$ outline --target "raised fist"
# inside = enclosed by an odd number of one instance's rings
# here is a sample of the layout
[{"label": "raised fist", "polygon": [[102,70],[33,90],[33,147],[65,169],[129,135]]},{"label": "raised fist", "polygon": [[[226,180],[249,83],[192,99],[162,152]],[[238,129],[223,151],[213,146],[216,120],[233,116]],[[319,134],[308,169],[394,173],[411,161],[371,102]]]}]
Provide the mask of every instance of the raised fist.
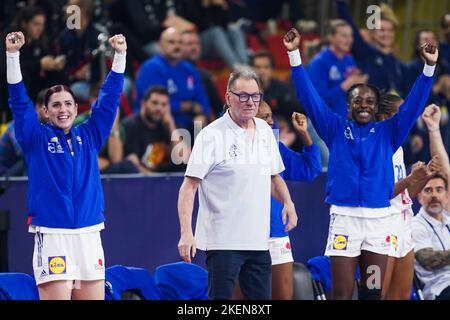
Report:
[{"label": "raised fist", "polygon": [[420,51],[421,57],[425,60],[426,64],[432,66],[436,64],[438,59],[438,53],[437,44],[433,43],[427,43],[429,42],[422,44],[420,47]]},{"label": "raised fist", "polygon": [[295,28],[291,28],[286,34],[283,39],[283,43],[287,50],[290,51],[294,51],[298,49],[300,44],[301,37],[299,33]]},{"label": "raised fist", "polygon": [[22,32],[12,32],[7,34],[5,41],[6,47],[6,51],[10,53],[13,53],[18,52],[25,43],[25,38]]},{"label": "raised fist", "polygon": [[125,52],[126,52],[127,48],[126,38],[121,34],[117,34],[117,35],[112,36],[108,41],[111,46],[117,53],[121,54]]}]

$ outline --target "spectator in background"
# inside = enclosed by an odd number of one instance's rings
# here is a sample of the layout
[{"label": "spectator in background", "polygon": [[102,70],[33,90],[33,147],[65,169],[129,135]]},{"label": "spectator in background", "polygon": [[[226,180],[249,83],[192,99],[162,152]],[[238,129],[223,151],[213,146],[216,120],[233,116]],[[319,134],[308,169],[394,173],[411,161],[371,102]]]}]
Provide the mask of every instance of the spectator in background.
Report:
[{"label": "spectator in background", "polygon": [[[421,29],[416,32],[413,43],[413,48],[414,50],[412,60],[407,64],[408,72],[408,89],[412,86],[416,78],[422,71],[423,65],[423,61],[420,55],[420,46],[423,44],[428,42],[437,44],[438,43],[436,35],[432,30],[426,29]],[[441,73],[440,63],[438,63],[436,67],[436,72],[434,76],[435,81]]]},{"label": "spectator in background", "polygon": [[[97,157],[99,169],[101,174],[128,174],[139,173],[139,169],[134,163],[127,159],[123,159],[123,144],[120,138],[119,124],[120,116],[120,112],[117,112],[111,131],[106,141],[99,152]],[[78,125],[87,120],[88,120],[92,113],[92,109],[89,110],[78,115],[74,122],[74,126]],[[91,105],[94,103],[100,92],[100,86],[95,86],[90,91],[89,104]]]},{"label": "spectator in background", "polygon": [[[450,165],[448,153],[445,149],[443,140],[440,129],[441,111],[437,105],[432,104],[426,107],[422,115],[422,118],[426,126],[428,132],[430,147],[430,153],[432,157],[437,155],[441,161],[442,165],[442,173],[447,180],[450,176]],[[450,211],[450,203],[446,203],[448,204],[444,207],[448,214]]]},{"label": "spectator in background", "polygon": [[174,27],[181,32],[194,29],[195,25],[175,13],[175,11],[184,11],[178,7],[176,1],[146,0],[135,0],[131,1],[119,0],[110,0],[108,7],[110,17],[113,23],[112,30],[124,34],[127,38],[133,58],[140,63],[159,51],[157,45],[159,37],[163,30],[170,27]]},{"label": "spectator in background", "polygon": [[[292,132],[290,124],[291,122],[291,116],[293,112],[305,112],[296,98],[293,88],[289,84],[274,78],[273,74],[274,64],[273,56],[268,51],[260,51],[251,56],[250,63],[253,68],[260,79],[264,94],[264,98],[271,107],[275,119],[276,127],[280,129],[280,140],[295,151],[301,151],[303,147],[302,142],[296,139],[297,136]],[[322,166],[326,167],[328,162],[328,149],[324,143],[317,134],[309,119],[308,120],[308,130],[315,144],[319,146],[321,152]]]},{"label": "spectator in background", "polygon": [[[21,30],[25,35],[27,42],[21,50],[23,79],[27,87],[31,99],[35,101],[39,91],[52,85],[57,82],[64,82],[65,78],[62,71],[65,63],[64,57],[51,55],[48,45],[47,38],[44,32],[46,21],[45,13],[40,7],[27,7],[20,11],[14,20],[11,30]],[[8,100],[6,82],[0,81],[1,94],[0,106],[8,106]],[[4,55],[0,62],[0,74],[4,80],[6,76],[6,56]],[[10,120],[10,114],[9,110],[3,110],[7,115],[6,119]],[[5,44],[1,42],[0,47],[1,52],[6,52],[4,49]],[[10,29],[3,34],[6,35]]]},{"label": "spectator in background", "polygon": [[[26,168],[23,151],[16,138],[15,131],[14,120],[8,124],[5,132],[3,134],[0,139],[0,175],[5,176],[20,176],[25,174]],[[43,90],[39,92],[35,105],[35,109],[38,114],[39,121],[42,123],[47,123],[47,118],[44,109],[44,98],[47,90]]]},{"label": "spectator in background", "polygon": [[274,57],[267,51],[259,51],[251,56],[250,63],[251,66],[259,77],[264,94],[264,100],[272,107],[272,112],[278,121],[281,118],[290,123],[292,114],[294,112],[304,112],[295,96],[293,89],[287,83],[277,79],[273,76],[274,64]]},{"label": "spectator in background", "polygon": [[444,209],[449,200],[448,195],[448,184],[447,179],[443,176],[437,175],[428,182],[418,196],[419,201],[422,206],[419,212],[412,220],[412,234],[414,243],[415,259],[415,270],[417,275],[424,285],[423,291],[425,299],[430,300],[450,300],[450,220]]},{"label": "spectator in background", "polygon": [[199,121],[206,122],[206,117],[210,117],[210,111],[209,102],[202,84],[199,72],[196,67],[187,61],[183,60],[183,56],[181,36],[180,32],[173,28],[169,28],[164,30],[160,37],[159,44],[160,53],[149,59],[141,66],[136,82],[137,96],[134,107],[135,113],[140,109],[141,101],[149,87],[156,85],[161,85],[167,88],[170,98],[170,103],[171,111],[177,127],[189,129],[193,132],[193,121]]},{"label": "spectator in background", "polygon": [[373,43],[367,43],[362,37],[352,18],[350,10],[346,0],[336,0],[337,6],[338,16],[352,25],[354,41],[352,48],[352,53],[358,65],[363,70],[361,71],[369,76],[369,83],[376,86],[380,89],[390,92],[394,92],[401,96],[405,96],[408,91],[406,87],[406,66],[394,55],[394,48],[396,28],[398,23],[391,9],[385,4],[381,4],[381,15],[380,28],[371,30]]},{"label": "spectator in background", "polygon": [[12,23],[15,16],[17,16],[19,12],[25,8],[30,7],[37,7],[41,8],[44,12],[46,18],[45,31],[46,35],[51,41],[56,34],[56,30],[60,30],[61,25],[60,20],[60,10],[68,0],[27,0],[21,1],[7,0],[1,2],[0,7],[0,30],[4,30],[9,27]]},{"label": "spectator in background", "polygon": [[171,143],[171,138],[176,129],[175,122],[171,113],[169,93],[165,87],[161,86],[152,86],[147,91],[141,101],[141,105],[140,112],[124,120],[121,125],[120,131],[120,135],[123,146],[123,157],[132,162],[138,168],[141,173],[146,174],[159,171],[185,171],[185,166],[176,166],[172,161],[171,157],[173,148],[179,139],[174,139],[175,141]]},{"label": "spectator in background", "polygon": [[71,29],[67,27],[61,32],[57,40],[57,52],[66,56],[66,72],[71,83],[70,87],[78,101],[85,102],[89,101],[89,91],[92,85],[97,85],[102,79],[99,55],[94,55],[93,52],[99,45],[98,37],[100,33],[107,33],[105,29],[92,22],[94,11],[93,0],[69,0],[66,6],[77,5],[80,9],[80,28]]},{"label": "spectator in background", "polygon": [[230,18],[230,5],[227,0],[197,0],[189,2],[192,4],[184,10],[185,18],[195,23],[199,31],[202,44],[202,58],[207,59],[222,59],[230,68],[235,69],[248,64],[249,60],[245,35],[241,29],[243,20],[232,21]]},{"label": "spectator in background", "polygon": [[350,54],[353,42],[353,31],[350,25],[346,22],[342,20],[332,20],[329,25],[328,36],[329,46],[325,48],[317,55],[310,62],[307,68],[308,74],[314,86],[319,94],[328,106],[336,113],[347,119],[348,112],[346,101],[346,93],[349,88],[357,83],[366,83],[368,79],[368,75],[363,75],[357,67],[356,62]]},{"label": "spectator in background", "polygon": [[[405,153],[406,165],[410,165],[417,161],[426,161],[430,160],[428,135],[423,121],[419,118],[415,125],[412,129],[408,139],[408,143],[404,145],[405,147]],[[440,129],[443,135],[447,127],[448,117],[447,107],[448,103],[446,96],[450,98],[450,76],[442,73],[443,68],[441,62],[443,57],[442,54],[436,66],[436,72],[433,78],[434,82],[428,103],[435,103],[442,106],[442,110],[443,116],[441,120],[441,127]],[[427,42],[437,44],[437,37],[433,31],[426,29],[421,29],[416,32],[413,44],[414,48],[413,59],[407,64],[408,70],[408,88],[412,86],[415,78],[421,73],[420,65],[423,65],[423,61],[420,55],[420,46]],[[449,92],[446,94],[446,89]]]},{"label": "spectator in background", "polygon": [[213,80],[210,72],[204,69],[197,66],[202,54],[202,50],[200,37],[196,31],[185,31],[181,33],[183,48],[183,57],[197,67],[200,74],[201,80],[207,94],[212,110],[217,118],[221,113],[222,115],[223,104],[221,99],[218,94],[216,86]]},{"label": "spectator in background", "polygon": [[440,44],[440,50],[443,54],[441,59],[440,60],[440,64],[443,72],[449,74],[450,72],[450,13],[447,13],[442,16],[441,21],[441,29],[445,38]]}]

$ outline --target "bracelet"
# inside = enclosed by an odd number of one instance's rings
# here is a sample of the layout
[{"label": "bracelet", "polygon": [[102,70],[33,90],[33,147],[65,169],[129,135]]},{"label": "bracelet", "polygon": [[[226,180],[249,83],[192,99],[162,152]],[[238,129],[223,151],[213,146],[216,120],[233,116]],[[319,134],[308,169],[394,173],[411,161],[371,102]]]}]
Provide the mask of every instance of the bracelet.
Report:
[{"label": "bracelet", "polygon": [[428,132],[435,132],[440,131],[439,127],[438,129],[432,130],[428,130]]}]

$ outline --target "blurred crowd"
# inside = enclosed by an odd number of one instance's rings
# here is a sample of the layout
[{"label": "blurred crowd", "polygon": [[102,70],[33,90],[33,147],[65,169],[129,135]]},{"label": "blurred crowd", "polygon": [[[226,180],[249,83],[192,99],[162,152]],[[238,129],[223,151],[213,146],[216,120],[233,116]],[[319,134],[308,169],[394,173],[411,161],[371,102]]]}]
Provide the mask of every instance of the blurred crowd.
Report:
[{"label": "blurred crowd", "polygon": [[[264,99],[272,109],[274,116],[274,127],[280,130],[280,139],[295,151],[302,151],[302,142],[291,126],[292,112],[304,112],[294,93],[289,77],[289,62],[282,45],[282,37],[289,28],[296,26],[302,33],[301,54],[314,86],[330,108],[346,118],[346,91],[353,85],[361,82],[374,84],[384,91],[404,97],[422,70],[423,64],[416,49],[408,62],[399,59],[396,39],[399,23],[394,11],[385,5],[381,5],[381,22],[378,29],[371,30],[361,29],[354,23],[349,6],[345,1],[335,1],[337,19],[328,21],[326,34],[319,34],[317,21],[304,19],[301,0],[277,1],[245,0],[40,0],[16,1],[4,0],[0,6],[0,28],[2,40],[8,32],[20,30],[25,34],[26,44],[21,51],[21,65],[25,84],[38,112],[42,108],[45,89],[54,84],[68,84],[76,96],[80,123],[89,116],[91,103],[96,99],[101,84],[110,68],[112,55],[106,44],[109,35],[120,33],[126,36],[128,45],[126,79],[121,98],[120,110],[111,134],[98,157],[101,171],[105,173],[142,173],[184,171],[183,161],[173,161],[174,157],[186,161],[193,141],[183,140],[180,148],[180,135],[173,132],[180,128],[193,137],[198,127],[204,126],[223,114],[224,96],[228,77],[231,71],[248,67],[253,68],[260,78],[264,92]],[[441,106],[441,130],[448,153],[450,147],[450,137],[447,107],[450,97],[450,13],[440,17],[441,35],[427,29],[418,30],[411,45],[415,48],[426,42],[439,42],[440,55],[432,93],[429,102]],[[26,171],[20,147],[14,137],[14,125],[8,103],[6,80],[0,81],[0,119],[2,136],[0,140],[0,174],[4,176],[25,175]],[[417,160],[429,162],[428,138],[423,121],[419,119],[404,145],[406,166],[413,165]],[[308,129],[315,143],[321,147],[323,167],[327,167],[327,149],[315,132],[313,126],[309,124]],[[0,61],[0,75],[6,79],[5,55]],[[289,8],[288,15],[282,13],[283,8]],[[47,121],[42,114],[41,121]]]}]

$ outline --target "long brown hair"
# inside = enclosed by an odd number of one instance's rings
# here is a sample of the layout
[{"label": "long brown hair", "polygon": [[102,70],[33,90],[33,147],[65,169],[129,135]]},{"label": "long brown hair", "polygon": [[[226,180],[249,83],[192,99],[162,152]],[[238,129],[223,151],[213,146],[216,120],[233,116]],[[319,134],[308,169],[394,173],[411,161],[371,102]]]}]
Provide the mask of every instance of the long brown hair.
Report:
[{"label": "long brown hair", "polygon": [[[45,11],[41,8],[37,6],[29,6],[31,7],[26,7],[19,11],[19,12],[14,19],[12,23],[13,30],[19,30],[23,32],[26,40],[29,36],[26,31],[23,27],[23,23],[27,24],[35,17],[39,15],[43,15],[46,19],[47,24],[47,19]],[[48,48],[47,38],[45,32],[45,27],[40,37],[36,42],[41,48],[46,49]]]}]

